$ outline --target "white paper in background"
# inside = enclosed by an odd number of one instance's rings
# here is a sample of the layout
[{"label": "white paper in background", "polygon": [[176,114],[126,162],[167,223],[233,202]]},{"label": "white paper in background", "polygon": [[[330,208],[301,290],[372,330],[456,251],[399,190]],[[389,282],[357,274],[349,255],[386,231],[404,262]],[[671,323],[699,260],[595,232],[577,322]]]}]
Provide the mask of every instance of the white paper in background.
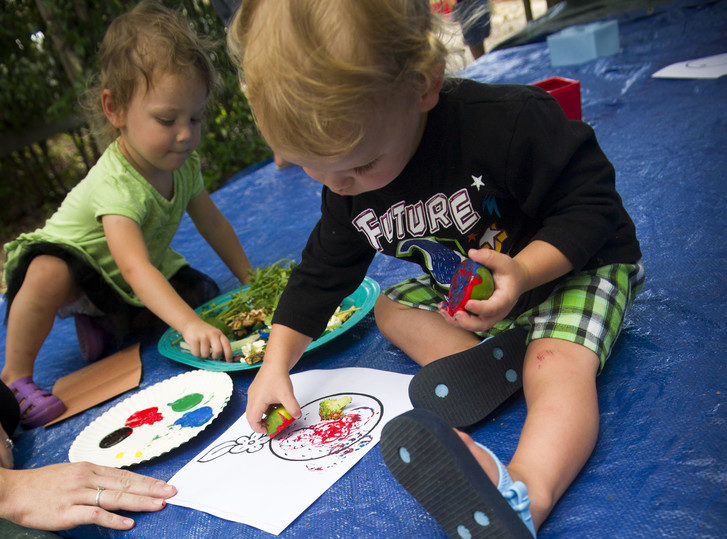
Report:
[{"label": "white paper in background", "polygon": [[676,63],[661,69],[653,74],[652,77],[661,78],[678,78],[715,79],[727,74],[727,53],[715,55]]},{"label": "white paper in background", "polygon": [[[344,368],[331,370],[315,370],[292,374],[291,379],[303,415],[274,438],[252,431],[244,415],[221,436],[183,467],[169,482],[179,491],[168,503],[189,507],[227,519],[247,524],[276,535],[280,533],[361,458],[378,443],[383,425],[396,416],[412,408],[408,395],[408,386],[412,376],[365,368]],[[343,417],[337,420],[322,421],[318,414],[320,401],[326,398],[352,396],[352,402],[345,407]]]}]

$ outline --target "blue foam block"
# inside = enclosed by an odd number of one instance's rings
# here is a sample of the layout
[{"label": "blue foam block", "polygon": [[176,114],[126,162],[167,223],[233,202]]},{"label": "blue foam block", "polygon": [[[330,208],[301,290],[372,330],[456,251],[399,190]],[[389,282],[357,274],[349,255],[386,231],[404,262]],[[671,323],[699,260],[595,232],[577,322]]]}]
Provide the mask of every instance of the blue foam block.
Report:
[{"label": "blue foam block", "polygon": [[614,20],[569,27],[547,37],[547,41],[552,66],[559,66],[581,64],[602,56],[609,56],[619,52],[619,40],[618,23]]}]

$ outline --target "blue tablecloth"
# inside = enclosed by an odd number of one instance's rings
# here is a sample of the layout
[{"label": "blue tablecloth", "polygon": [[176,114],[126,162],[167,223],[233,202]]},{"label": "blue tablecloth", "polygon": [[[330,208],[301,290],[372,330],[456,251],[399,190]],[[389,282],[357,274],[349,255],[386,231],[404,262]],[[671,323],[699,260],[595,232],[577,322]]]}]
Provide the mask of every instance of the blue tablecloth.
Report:
[{"label": "blue tablecloth", "polygon": [[[594,127],[604,150],[616,166],[618,187],[638,229],[647,271],[646,286],[631,310],[620,339],[599,380],[600,436],[595,452],[541,530],[541,537],[723,537],[727,520],[727,450],[725,393],[727,254],[725,242],[727,199],[727,77],[715,80],[668,80],[651,78],[651,73],[673,62],[727,52],[727,1],[680,1],[618,16],[622,52],[575,67],[551,68],[545,42],[489,53],[467,68],[464,75],[487,82],[532,83],[556,75],[581,81],[583,119]],[[254,265],[266,265],[283,258],[297,258],[319,214],[320,187],[295,166],[278,171],[272,163],[243,172],[212,196],[238,232]],[[393,479],[375,448],[285,530],[283,537],[443,537],[438,525]],[[305,358],[295,370],[360,366],[414,374],[415,365],[380,335],[371,314],[354,329]],[[160,513],[136,515],[137,527],[123,534],[88,526],[64,533],[76,537],[258,537],[267,533],[185,508],[169,506]],[[17,433],[16,466],[35,467],[66,460],[71,442],[88,423],[126,397],[122,396],[53,427]],[[246,390],[255,371],[233,374],[234,394],[222,415],[197,438],[168,454],[133,469],[166,480],[234,422],[244,411]],[[49,388],[56,379],[83,366],[71,321],[57,322],[36,363],[35,380]],[[525,403],[520,395],[505,405],[493,419],[470,431],[507,461],[514,451],[525,414]],[[173,246],[228,291],[237,284],[185,218]],[[189,369],[160,355],[153,341],[142,346],[143,388]],[[378,255],[367,273],[384,287],[414,274],[416,267]],[[243,486],[254,497],[255,485]],[[0,332],[4,349],[5,327]]]}]

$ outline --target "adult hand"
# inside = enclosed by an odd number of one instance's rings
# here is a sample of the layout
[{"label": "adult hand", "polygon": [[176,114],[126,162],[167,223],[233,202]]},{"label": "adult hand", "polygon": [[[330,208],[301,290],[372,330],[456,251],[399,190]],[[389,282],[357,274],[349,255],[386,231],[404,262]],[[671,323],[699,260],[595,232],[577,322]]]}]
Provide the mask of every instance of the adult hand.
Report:
[{"label": "adult hand", "polygon": [[[83,462],[58,464],[27,470],[0,470],[0,516],[25,527],[47,530],[62,530],[86,524],[94,524],[114,529],[124,530],[132,528],[135,520],[113,513],[120,510],[133,511],[158,511],[166,506],[165,499],[176,495],[176,489],[163,481],[123,470]],[[97,487],[103,487],[99,494]]]},{"label": "adult hand", "polygon": [[269,409],[271,405],[281,404],[293,418],[299,418],[301,414],[300,407],[294,395],[292,384],[287,370],[278,368],[270,362],[266,365],[263,359],[263,364],[255,377],[248,390],[246,413],[246,417],[252,429],[259,433],[266,433],[266,424],[263,416]]},{"label": "adult hand", "polygon": [[528,278],[527,273],[520,263],[509,256],[490,249],[473,249],[468,252],[470,258],[476,262],[488,268],[492,273],[494,284],[494,290],[492,296],[486,300],[469,300],[464,306],[467,312],[457,311],[453,317],[449,316],[440,304],[439,310],[448,322],[473,332],[478,331],[486,331],[492,327],[499,321],[506,317],[516,303],[521,294],[527,289]]}]

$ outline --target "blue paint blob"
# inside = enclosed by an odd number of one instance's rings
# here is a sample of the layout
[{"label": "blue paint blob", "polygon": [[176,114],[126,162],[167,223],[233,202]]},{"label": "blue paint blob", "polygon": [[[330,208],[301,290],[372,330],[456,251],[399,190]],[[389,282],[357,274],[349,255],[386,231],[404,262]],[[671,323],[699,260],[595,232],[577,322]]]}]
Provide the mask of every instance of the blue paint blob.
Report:
[{"label": "blue paint blob", "polygon": [[514,382],[516,381],[518,377],[516,372],[512,369],[508,369],[505,374],[506,379],[510,382]]},{"label": "blue paint blob", "polygon": [[408,464],[411,460],[410,455],[408,451],[405,447],[400,447],[399,451],[399,455],[402,461]]},{"label": "blue paint blob", "polygon": [[182,427],[198,427],[203,425],[211,420],[213,416],[213,412],[212,408],[208,406],[204,406],[185,414],[176,421],[175,421],[174,425],[178,425]]},{"label": "blue paint blob", "polygon": [[469,530],[463,525],[459,525],[457,528],[457,532],[459,536],[463,539],[471,539],[471,534]]},{"label": "blue paint blob", "polygon": [[448,387],[444,384],[438,384],[435,388],[435,393],[438,397],[443,398],[444,398],[448,395],[449,391]]},{"label": "blue paint blob", "polygon": [[488,517],[486,516],[484,512],[480,511],[475,511],[473,516],[476,523],[477,522],[479,525],[484,526],[488,526],[490,522]]},{"label": "blue paint blob", "polygon": [[500,360],[504,357],[504,353],[502,349],[498,347],[495,347],[492,352],[493,356],[496,360]]}]

